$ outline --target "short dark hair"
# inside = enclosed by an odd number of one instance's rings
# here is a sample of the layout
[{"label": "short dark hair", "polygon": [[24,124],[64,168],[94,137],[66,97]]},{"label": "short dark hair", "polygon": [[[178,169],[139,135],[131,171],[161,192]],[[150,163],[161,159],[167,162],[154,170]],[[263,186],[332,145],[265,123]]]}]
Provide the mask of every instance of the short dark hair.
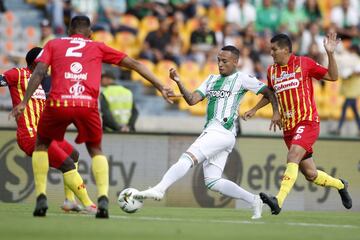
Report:
[{"label": "short dark hair", "polygon": [[87,16],[83,15],[79,15],[72,18],[70,24],[70,28],[75,29],[86,29],[90,28],[91,24],[90,20]]},{"label": "short dark hair", "polygon": [[25,57],[26,61],[28,67],[32,65],[35,60],[42,50],[43,49],[39,47],[35,47],[28,51],[28,52]]},{"label": "short dark hair", "polygon": [[229,51],[238,59],[240,56],[240,52],[236,47],[231,45],[228,45],[221,48],[221,50],[225,51]]},{"label": "short dark hair", "polygon": [[285,48],[286,46],[289,50],[289,52],[292,52],[292,43],[290,37],[288,35],[281,33],[282,34],[278,34],[273,37],[272,36],[271,43],[277,43],[277,45],[281,48]]}]

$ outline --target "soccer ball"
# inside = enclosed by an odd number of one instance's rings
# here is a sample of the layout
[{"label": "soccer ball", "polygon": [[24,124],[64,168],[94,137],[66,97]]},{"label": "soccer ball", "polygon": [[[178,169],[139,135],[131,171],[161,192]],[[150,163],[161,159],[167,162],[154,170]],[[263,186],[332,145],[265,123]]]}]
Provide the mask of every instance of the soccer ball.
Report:
[{"label": "soccer ball", "polygon": [[118,197],[118,203],[120,207],[124,212],[129,213],[134,213],[141,208],[142,208],[143,204],[143,201],[139,200],[133,198],[133,195],[138,192],[139,192],[137,189],[133,188],[127,188],[122,191],[121,192]]}]

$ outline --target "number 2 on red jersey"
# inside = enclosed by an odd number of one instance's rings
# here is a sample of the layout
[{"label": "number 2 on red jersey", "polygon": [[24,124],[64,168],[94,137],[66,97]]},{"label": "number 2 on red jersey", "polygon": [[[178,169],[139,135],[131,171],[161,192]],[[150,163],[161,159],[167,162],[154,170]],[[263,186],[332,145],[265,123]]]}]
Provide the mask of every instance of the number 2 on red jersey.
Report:
[{"label": "number 2 on red jersey", "polygon": [[71,40],[70,42],[71,44],[75,44],[77,46],[69,47],[67,50],[65,56],[68,57],[82,57],[82,53],[77,50],[79,50],[85,47],[86,43],[87,42],[76,40]]}]

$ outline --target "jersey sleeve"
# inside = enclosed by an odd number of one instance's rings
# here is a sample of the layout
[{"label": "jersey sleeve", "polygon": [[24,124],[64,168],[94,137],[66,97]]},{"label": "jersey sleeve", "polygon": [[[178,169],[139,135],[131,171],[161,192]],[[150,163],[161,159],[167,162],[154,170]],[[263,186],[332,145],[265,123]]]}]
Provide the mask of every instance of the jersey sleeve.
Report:
[{"label": "jersey sleeve", "polygon": [[245,89],[254,93],[257,94],[261,93],[262,91],[266,86],[263,82],[259,81],[256,77],[248,75],[244,75],[243,82],[243,86]]},{"label": "jersey sleeve", "polygon": [[[7,85],[11,86],[17,84],[19,77],[19,71],[18,71],[14,68],[11,69],[5,72],[0,76],[2,76],[0,81],[3,82],[0,85],[3,86],[7,86]],[[2,85],[5,84],[7,84],[6,85]]]},{"label": "jersey sleeve", "polygon": [[308,57],[303,57],[303,60],[308,70],[309,76],[314,78],[318,80],[322,79],[327,72],[329,70],[318,63],[316,62],[312,59]]},{"label": "jersey sleeve", "polygon": [[202,82],[202,84],[194,91],[197,92],[204,98],[205,98],[207,94],[206,92],[208,84],[208,83],[213,76],[214,75],[209,75],[206,80]]},{"label": "jersey sleeve", "polygon": [[117,64],[122,61],[126,56],[127,58],[127,54],[124,53],[116,50],[108,46],[103,43],[100,43],[100,48],[103,53],[103,62],[110,64]]}]

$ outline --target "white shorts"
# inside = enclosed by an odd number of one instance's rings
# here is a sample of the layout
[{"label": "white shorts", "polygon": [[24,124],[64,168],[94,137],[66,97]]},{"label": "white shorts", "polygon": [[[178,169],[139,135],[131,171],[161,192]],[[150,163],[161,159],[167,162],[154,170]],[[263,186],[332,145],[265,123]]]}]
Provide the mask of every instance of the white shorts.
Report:
[{"label": "white shorts", "polygon": [[186,152],[189,152],[196,157],[198,163],[204,162],[203,165],[209,164],[213,164],[217,166],[223,170],[225,166],[227,158],[229,154],[232,150],[234,146],[235,142],[235,138],[234,134],[230,131],[226,129],[218,123],[213,123],[202,132],[202,133],[196,140],[188,149]]}]

